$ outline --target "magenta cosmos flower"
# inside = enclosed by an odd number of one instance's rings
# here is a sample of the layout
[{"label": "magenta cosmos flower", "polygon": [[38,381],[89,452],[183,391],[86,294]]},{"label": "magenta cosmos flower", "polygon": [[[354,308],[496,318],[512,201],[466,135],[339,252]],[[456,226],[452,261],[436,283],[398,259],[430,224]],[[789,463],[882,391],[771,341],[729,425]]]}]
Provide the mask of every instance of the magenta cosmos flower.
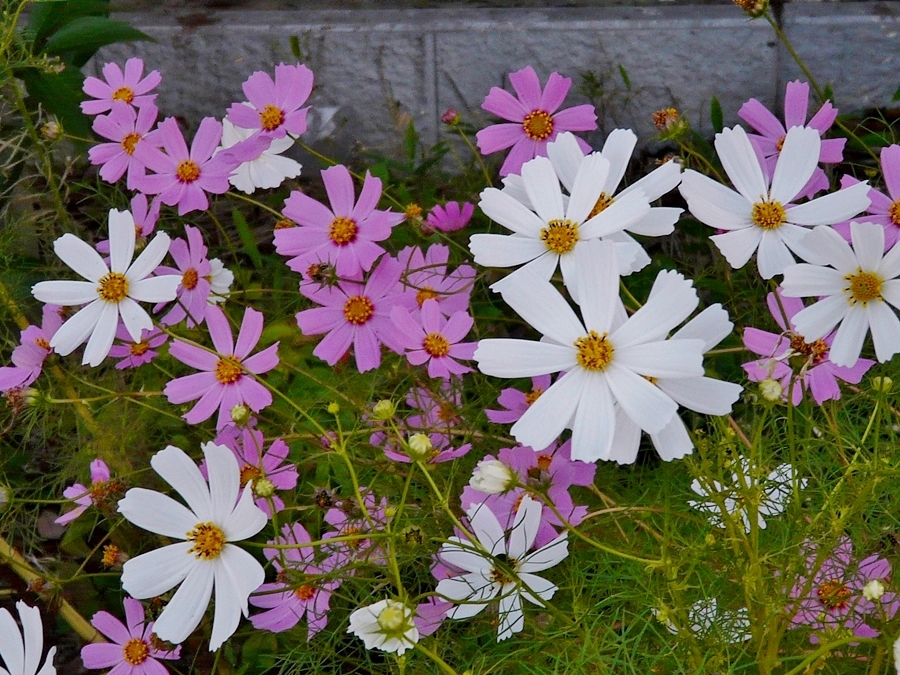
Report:
[{"label": "magenta cosmos flower", "polygon": [[89,159],[93,165],[101,165],[99,172],[102,179],[110,183],[115,183],[127,172],[126,186],[130,189],[135,189],[135,178],[145,175],[145,165],[135,155],[136,148],[143,143],[153,143],[151,131],[156,122],[158,111],[155,105],[149,104],[137,110],[130,106],[115,106],[110,114],[96,117],[92,126],[93,131],[102,137],[114,142],[95,145],[89,151]]},{"label": "magenta cosmos flower", "polygon": [[[866,212],[867,216],[858,216],[856,220],[876,223],[882,226],[884,230],[884,248],[885,252],[894,246],[900,238],[900,145],[892,145],[882,149],[880,155],[882,172],[888,195],[873,188],[867,193],[871,203]],[[846,241],[851,242],[850,229],[850,221],[834,224],[834,229],[840,233]],[[845,175],[841,181],[841,189],[854,185],[860,182],[850,176]]]},{"label": "magenta cosmos flower", "polygon": [[391,310],[398,305],[411,309],[415,304],[415,298],[399,284],[402,268],[399,262],[385,255],[365,281],[340,280],[335,286],[320,287],[314,282],[303,282],[300,288],[302,294],[322,306],[299,312],[296,317],[299,328],[306,335],[326,334],[312,353],[332,366],[344,356],[352,344],[358,370],[364,372],[379,367],[381,360],[381,345],[384,344],[397,353],[403,353],[405,342],[391,320]]},{"label": "magenta cosmos flower", "polygon": [[351,277],[361,271],[368,271],[384,250],[377,242],[389,238],[392,228],[405,219],[405,214],[388,211],[375,210],[383,190],[381,180],[367,172],[359,199],[354,204],[355,192],[352,178],[346,167],[338,164],[321,172],[330,203],[330,208],[300,192],[293,192],[286,201],[283,214],[299,226],[275,230],[274,240],[277,252],[291,258],[286,264],[294,271],[306,273],[311,265],[332,264],[340,277]]},{"label": "magenta cosmos flower", "polygon": [[[791,621],[795,626],[807,625],[817,632],[833,631],[842,629],[851,630],[854,636],[871,638],[879,635],[879,631],[866,623],[873,618],[880,623],[892,619],[900,606],[900,599],[895,592],[885,590],[890,582],[891,567],[888,561],[877,555],[869,556],[858,563],[854,563],[851,539],[842,536],[832,554],[824,559],[814,543],[807,542],[807,568],[805,574],[799,576],[789,596],[795,601],[790,610],[796,612]],[[821,639],[815,631],[809,640],[816,645]]]},{"label": "magenta cosmos flower", "polygon": [[29,386],[40,376],[44,361],[53,350],[50,346],[50,341],[62,324],[61,306],[46,304],[43,309],[42,325],[40,327],[32,325],[21,332],[20,345],[13,350],[11,358],[12,366],[0,367],[0,392],[5,393],[11,390]]},{"label": "magenta cosmos flower", "polygon": [[111,506],[124,490],[124,484],[117,480],[112,482],[110,470],[103,460],[95,459],[90,464],[91,486],[87,487],[79,483],[74,484],[64,489],[63,496],[74,501],[76,508],[64,514],[55,520],[57,524],[66,525],[77,518],[93,505],[102,508]]},{"label": "magenta cosmos flower", "polygon": [[550,387],[552,375],[541,375],[532,378],[532,389],[527,393],[514,388],[507,388],[502,390],[497,401],[505,410],[486,409],[485,413],[490,421],[499,424],[508,424],[515,423],[541,395]]},{"label": "magenta cosmos flower", "polygon": [[[546,147],[559,133],[567,131],[589,131],[597,128],[595,111],[592,105],[586,104],[558,111],[572,84],[572,80],[552,72],[543,91],[539,79],[532,67],[528,67],[510,74],[509,78],[518,98],[497,87],[493,87],[483,103],[481,108],[511,122],[489,126],[476,134],[479,150],[485,155],[513,147],[499,171],[501,176],[520,172],[522,165],[537,156],[547,156]],[[591,153],[591,149],[583,140],[576,139],[585,154]]]},{"label": "magenta cosmos flower", "polygon": [[448,378],[452,375],[461,375],[473,370],[459,363],[457,359],[468,360],[472,358],[477,347],[476,342],[460,342],[471,330],[474,323],[472,317],[465,311],[456,312],[448,320],[441,313],[439,303],[433,299],[428,299],[422,305],[420,321],[415,319],[407,308],[396,306],[391,311],[391,319],[398,330],[398,334],[405,348],[408,361],[413,365],[423,365],[427,363],[429,376],[433,378]]},{"label": "magenta cosmos flower", "polygon": [[474,213],[474,204],[467,202],[462,203],[451,201],[443,205],[435,205],[423,222],[422,229],[426,234],[436,230],[446,233],[461,230],[468,224]]},{"label": "magenta cosmos flower", "polygon": [[[767,303],[771,313],[782,332],[778,335],[750,327],[745,328],[743,336],[744,347],[763,358],[743,364],[749,379],[755,382],[770,379],[778,381],[783,389],[785,401],[790,390],[792,404],[797,406],[801,402],[804,390],[809,390],[818,406],[827,400],[838,400],[841,396],[838,380],[857,385],[875,362],[861,357],[852,367],[837,366],[830,361],[830,348],[835,336],[835,331],[816,341],[808,342],[797,332],[793,324],[793,316],[805,308],[801,299],[783,296],[778,288],[780,298],[773,293],[768,294]],[[785,320],[785,314],[790,324],[789,328]]]},{"label": "magenta cosmos flower", "polygon": [[318,564],[314,562],[315,548],[311,546],[296,546],[300,544],[308,544],[312,541],[309,534],[300,523],[282,527],[282,535],[269,544],[298,547],[281,549],[266,548],[263,553],[271,561],[277,572],[278,581],[261,585],[249,600],[251,605],[269,610],[249,617],[255,628],[278,632],[291,629],[305,617],[307,622],[307,641],[327,626],[330,597],[340,584],[340,579],[324,579],[319,577],[333,571],[333,558]]},{"label": "magenta cosmos flower", "polygon": [[288,133],[299,135],[307,131],[307,115],[309,107],[301,108],[312,92],[314,76],[311,70],[302,64],[288,65],[282,63],[275,67],[275,77],[274,82],[268,73],[261,71],[254,72],[242,85],[245,96],[249,99],[249,103],[235,103],[228,109],[227,118],[235,126],[247,129],[258,129],[274,138],[282,138]]},{"label": "magenta cosmos flower", "polygon": [[235,406],[245,405],[255,412],[272,404],[272,395],[265,387],[248,374],[260,375],[278,366],[277,342],[261,352],[248,356],[260,339],[263,328],[263,314],[251,308],[245,310],[236,345],[234,344],[230,325],[223,311],[214,305],[206,309],[206,322],[217,354],[175,339],[169,349],[170,355],[183,363],[203,371],[170,381],[163,390],[170,403],[177,405],[198,399],[197,404],[182,417],[192,425],[208,420],[218,408],[217,429],[232,423],[231,412]]},{"label": "magenta cosmos flower", "polygon": [[124,326],[120,325],[117,330],[116,337],[121,342],[112,346],[109,352],[109,357],[122,359],[114,366],[120,370],[139,367],[152,361],[158,354],[157,349],[168,341],[168,335],[164,333],[155,327],[150,330],[142,330],[140,341],[134,342]]},{"label": "magenta cosmos flower", "polygon": [[162,266],[157,269],[157,274],[180,274],[182,278],[177,290],[177,296],[172,307],[160,321],[163,325],[174,325],[186,318],[189,329],[203,322],[211,290],[210,278],[212,273],[211,264],[207,257],[208,250],[204,243],[201,231],[197,228],[185,225],[186,239],[177,238],[172,241],[169,251],[176,264],[177,269]]},{"label": "magenta cosmos flower", "polygon": [[103,669],[112,668],[108,675],[167,675],[169,671],[158,659],[167,660],[176,660],[180,658],[180,645],[171,651],[163,651],[158,649],[153,638],[153,622],[145,622],[145,613],[142,604],[133,598],[125,597],[124,602],[126,620],[125,624],[106,611],[99,611],[91,618],[91,625],[113,642],[89,644],[82,648],[81,657],[85,667],[89,669]]},{"label": "magenta cosmos flower", "polygon": [[149,195],[158,195],[161,201],[170,206],[178,206],[179,216],[195,210],[207,210],[209,203],[206,193],[223,194],[230,188],[229,176],[239,164],[231,151],[221,152],[213,156],[222,137],[222,123],[210,116],[202,120],[189,150],[176,120],[170,117],[159,124],[154,134],[154,141],[164,148],[165,152],[147,143],[143,143],[135,147],[134,156],[154,173],[134,178],[134,188]]},{"label": "magenta cosmos flower", "polygon": [[426,300],[432,299],[438,302],[442,314],[448,317],[457,312],[467,310],[476,274],[475,269],[468,265],[460,265],[452,272],[448,272],[447,267],[450,249],[446,245],[434,244],[428,248],[424,255],[419,247],[408,247],[400,251],[397,258],[405,268],[402,278],[404,284],[415,292],[417,305],[420,309]]},{"label": "magenta cosmos flower", "polygon": [[124,74],[117,63],[106,63],[102,70],[105,81],[95,77],[86,78],[83,85],[83,91],[95,99],[80,103],[82,112],[89,115],[97,115],[111,110],[119,102],[140,108],[153,103],[157,95],[148,93],[160,84],[162,77],[156,69],[143,78],[144,62],[138,58],[131,58],[126,61]]}]

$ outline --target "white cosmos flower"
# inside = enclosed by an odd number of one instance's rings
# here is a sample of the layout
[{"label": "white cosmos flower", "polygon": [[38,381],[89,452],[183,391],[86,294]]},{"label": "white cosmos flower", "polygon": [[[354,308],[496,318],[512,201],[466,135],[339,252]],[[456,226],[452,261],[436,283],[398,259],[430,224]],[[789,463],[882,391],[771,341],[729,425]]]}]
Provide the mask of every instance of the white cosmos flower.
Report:
[{"label": "white cosmos flower", "polygon": [[349,616],[349,624],[347,632],[355,635],[363,640],[367,649],[376,649],[401,655],[419,641],[419,633],[414,620],[414,610],[403,603],[392,599],[386,599],[356,610]]},{"label": "white cosmos flower", "polygon": [[[681,180],[681,165],[673,161],[666,162],[636,182],[617,193],[619,185],[625,174],[637,140],[633,130],[615,129],[608,135],[602,150],[598,153],[609,161],[610,167],[593,210],[600,212],[622,197],[635,190],[642,190],[649,202],[653,202],[677,187]],[[559,179],[570,195],[574,187],[576,177],[585,155],[572,132],[564,132],[547,145],[547,154]],[[617,242],[638,244],[627,232],[648,236],[661,236],[671,234],[683,209],[668,207],[652,207],[637,222],[604,237]],[[514,174],[503,178],[504,191],[531,209],[531,203],[522,177]],[[639,270],[651,262],[643,248],[638,248],[634,259],[626,273]],[[564,202],[569,198],[564,194]]]},{"label": "white cosmos flower", "polygon": [[132,263],[136,237],[134,221],[131,212],[112,209],[109,214],[109,235],[110,257],[108,266],[95,249],[74,235],[67,233],[54,242],[54,249],[58,257],[87,281],[60,280],[39,282],[33,286],[32,293],[41,302],[65,306],[86,305],[64,323],[50,341],[50,346],[60,355],[68,355],[87,340],[82,363],[97,367],[108,354],[116,333],[120,317],[134,342],[140,342],[142,331],[153,329],[153,323],[149,315],[137,302],[160,303],[175,299],[181,275],[170,275],[148,278],[168,252],[170,238],[164,233],[159,232]]},{"label": "white cosmos flower", "polygon": [[446,563],[465,571],[463,575],[440,580],[435,592],[457,605],[446,614],[450,619],[465,619],[476,615],[492,600],[499,597],[499,616],[498,643],[525,628],[521,601],[522,597],[537,605],[551,599],[558,587],[535,574],[556,565],[568,555],[567,533],[564,533],[542,547],[528,553],[533,544],[541,519],[542,505],[526,494],[520,503],[508,538],[496,517],[485,504],[475,504],[466,512],[478,544],[463,538],[451,536],[448,543],[442,546],[438,556]]},{"label": "white cosmos flower", "polygon": [[211,270],[207,279],[210,283],[211,292],[206,302],[211,305],[222,303],[227,299],[234,280],[234,274],[228,269],[224,265],[221,260],[215,258],[209,260]]},{"label": "white cosmos flower", "polygon": [[884,254],[884,230],[879,224],[851,222],[852,249],[836,231],[828,227],[817,227],[802,241],[803,257],[812,264],[801,263],[786,268],[782,289],[786,297],[813,297],[824,298],[797,313],[792,320],[797,331],[809,343],[826,336],[840,322],[829,352],[830,361],[838,366],[852,367],[859,358],[866,335],[870,329],[878,361],[884,362],[900,351],[900,323],[892,307],[900,308],[900,246],[896,245]]},{"label": "white cosmos flower", "polygon": [[468,484],[477,491],[487,494],[498,494],[506,492],[516,484],[516,476],[512,470],[501,461],[494,459],[483,459],[477,465]]},{"label": "white cosmos flower", "polygon": [[155,623],[154,631],[162,639],[176,644],[185,640],[200,622],[209,603],[214,585],[216,593],[210,651],[216,651],[236,630],[241,614],[248,615],[248,595],[264,582],[264,569],[253,556],[231,543],[252,537],[264,527],[268,518],[254,503],[251,482],[240,492],[240,469],[233,453],[225,446],[207,442],[203,447],[209,478],[208,485],[194,462],[179,448],[169,446],[154,455],[150,462],[155,471],[181,495],[188,507],[158,492],[141,488],[131,488],[119,503],[118,510],[130,522],[151,532],[183,541],[131,558],[123,566],[122,585],[126,592],[139,600],[156,597],[181,584]]},{"label": "white cosmos flower", "polygon": [[[558,177],[549,158],[538,157],[523,164],[521,176],[530,204],[526,206],[509,194],[495,188],[488,188],[481,193],[480,209],[490,218],[511,231],[513,235],[477,234],[470,238],[470,249],[477,264],[492,267],[507,267],[525,264],[521,271],[527,270],[541,279],[549,280],[559,265],[565,284],[574,298],[577,294],[575,253],[585,242],[608,236],[632,226],[650,211],[649,203],[643,191],[636,189],[618,199],[607,208],[592,215],[610,172],[610,162],[598,152],[583,158],[573,182],[571,195],[565,204]],[[617,243],[617,257],[613,261],[617,270],[626,274],[630,272],[634,258],[641,249],[636,242]]]},{"label": "white cosmos flower", "polygon": [[52,663],[57,647],[50,647],[44,665],[38,670],[43,649],[43,629],[39,608],[30,607],[20,600],[16,605],[23,629],[21,633],[10,612],[4,608],[0,608],[0,660],[5,668],[0,666],[0,675],[55,675],[56,670]]},{"label": "white cosmos flower", "polygon": [[702,223],[728,232],[710,237],[734,269],[743,267],[758,249],[757,264],[761,277],[770,279],[795,262],[791,251],[798,253],[800,241],[808,232],[804,226],[828,225],[847,220],[862,212],[869,206],[868,185],[865,181],[843,190],[797,205],[790,204],[801,192],[817,167],[821,142],[819,132],[810,127],[793,127],[788,131],[775,167],[770,186],[760,160],[744,130],[738,126],[716,134],[715,147],[726,173],[735,187],[735,191],[695,171],[685,171],[679,188],[693,215]]},{"label": "white cosmos flower", "polygon": [[[289,136],[279,139],[272,139],[270,147],[255,159],[240,164],[228,180],[232,186],[250,195],[258,188],[266,189],[279,187],[286,178],[293,178],[301,174],[301,163],[280,154],[293,147],[294,141]],[[253,136],[258,130],[239,128],[226,119],[223,119],[222,149],[226,149]]]},{"label": "white cosmos flower", "polygon": [[700,302],[689,281],[668,284],[628,319],[618,295],[619,278],[615,268],[615,250],[612,241],[587,241],[575,252],[583,323],[553,285],[523,271],[508,277],[496,285],[505,301],[524,319],[546,337],[540,342],[515,339],[490,339],[480,341],[474,356],[482,373],[499,377],[527,377],[565,371],[528,409],[510,430],[520,444],[544,449],[566,428],[572,428],[572,460],[588,461],[610,458],[616,429],[616,405],[639,428],[652,434],[660,432],[674,418],[678,405],[674,399],[646,378],[698,378],[703,375],[701,339],[665,340],[667,333],[686,318]]}]

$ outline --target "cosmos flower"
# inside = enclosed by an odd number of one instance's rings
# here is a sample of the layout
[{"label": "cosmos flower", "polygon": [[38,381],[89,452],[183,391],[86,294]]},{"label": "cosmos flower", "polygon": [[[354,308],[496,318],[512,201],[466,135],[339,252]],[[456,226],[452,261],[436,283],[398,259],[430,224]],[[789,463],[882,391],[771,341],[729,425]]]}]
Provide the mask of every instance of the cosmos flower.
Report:
[{"label": "cosmos flower", "polygon": [[178,269],[167,267],[160,267],[157,272],[163,274],[181,275],[181,282],[178,287],[175,303],[159,322],[164,325],[174,325],[186,318],[187,327],[191,328],[203,321],[211,292],[211,282],[212,268],[208,257],[208,249],[204,243],[201,231],[195,227],[185,225],[186,239],[177,238],[172,241],[169,251]]},{"label": "cosmos flower", "polygon": [[95,77],[86,78],[83,85],[83,91],[96,100],[85,101],[80,104],[82,112],[88,115],[96,115],[113,109],[117,103],[141,108],[154,102],[156,95],[149,93],[159,85],[162,79],[160,73],[154,69],[143,78],[144,62],[138,58],[131,58],[126,61],[124,73],[117,63],[105,63],[102,69],[105,81]]},{"label": "cosmos flower", "polygon": [[467,360],[471,359],[476,347],[476,342],[460,342],[469,332],[474,324],[472,317],[465,311],[456,312],[447,320],[441,313],[439,303],[434,299],[427,299],[421,307],[420,321],[415,320],[407,308],[396,306],[391,311],[391,319],[398,330],[397,334],[404,346],[409,363],[416,366],[428,363],[428,376],[434,378],[448,378],[452,375],[461,375],[473,370],[459,363],[456,359]]},{"label": "cosmos flower", "polygon": [[[871,203],[863,216],[859,216],[856,220],[876,223],[884,227],[885,245],[885,251],[893,247],[900,238],[900,145],[895,144],[881,149],[880,157],[881,169],[885,185],[887,190],[887,194],[873,188],[869,190],[868,195]],[[851,241],[850,232],[850,222],[836,223],[834,227],[848,242]],[[850,187],[860,182],[850,176],[844,175],[841,180],[842,188]]]},{"label": "cosmos flower", "polygon": [[431,299],[437,301],[442,314],[448,317],[457,312],[468,310],[470,298],[476,274],[475,269],[469,265],[459,265],[452,272],[448,271],[449,247],[441,244],[433,244],[423,253],[419,247],[406,247],[399,252],[398,259],[403,266],[402,283],[415,292],[416,302],[420,310],[426,300]]},{"label": "cosmos flower", "polygon": [[403,654],[419,640],[419,634],[414,617],[414,610],[403,603],[389,598],[358,609],[351,613],[347,632],[353,634],[362,639],[367,649],[377,649],[390,653]]},{"label": "cosmos flower", "polygon": [[[299,176],[302,168],[300,163],[281,154],[295,145],[291,138],[272,138],[268,147],[257,157],[241,163],[229,179],[230,184],[248,195],[259,189],[271,189],[279,187],[285,179]],[[223,120],[222,149],[227,149],[250,138],[255,132],[251,129],[244,129],[235,126],[228,119]]]},{"label": "cosmos flower", "polygon": [[126,186],[130,189],[135,189],[135,178],[145,174],[145,165],[134,155],[139,144],[146,143],[154,143],[150,134],[156,122],[158,111],[155,105],[149,104],[136,111],[130,106],[116,106],[109,115],[96,117],[92,126],[93,132],[113,142],[94,145],[89,150],[88,155],[92,164],[101,166],[99,173],[102,179],[110,183],[115,183],[127,172]]},{"label": "cosmos flower", "polygon": [[39,608],[30,607],[21,601],[17,601],[16,606],[22,626],[21,631],[9,611],[4,608],[0,608],[0,659],[5,667],[0,670],[5,675],[56,675],[56,670],[52,664],[56,651],[55,645],[49,649],[43,666],[39,668],[41,655],[43,650],[43,628]]},{"label": "cosmos flower", "polygon": [[122,342],[115,344],[110,348],[109,357],[122,359],[116,365],[117,369],[121,370],[129,368],[135,368],[150,362],[158,355],[155,349],[167,343],[169,336],[157,328],[142,331],[141,341],[136,342],[132,341],[125,328],[121,326],[117,329],[116,338]]},{"label": "cosmos flower", "polygon": [[47,303],[43,308],[42,326],[33,325],[21,331],[20,344],[13,351],[11,356],[12,366],[0,367],[0,394],[11,390],[26,387],[33,383],[41,374],[44,362],[51,352],[50,341],[63,322],[60,312],[61,307]]},{"label": "cosmos flower", "polygon": [[486,409],[485,413],[490,421],[499,424],[510,424],[516,422],[524,413],[546,390],[550,386],[552,379],[550,375],[542,375],[531,378],[533,387],[527,393],[515,388],[507,388],[502,390],[497,401],[505,410]]},{"label": "cosmos flower", "polygon": [[266,72],[256,70],[241,86],[249,102],[235,103],[228,109],[227,120],[237,127],[259,130],[276,139],[284,138],[286,134],[301,135],[307,130],[307,115],[310,107],[301,108],[312,92],[314,76],[311,70],[303,64],[289,65],[282,63],[275,67],[275,80]]},{"label": "cosmos flower", "polygon": [[54,521],[60,525],[66,525],[76,519],[92,505],[104,509],[110,506],[110,502],[118,497],[124,489],[124,484],[120,481],[112,481],[109,467],[102,459],[94,459],[90,465],[91,486],[87,487],[77,482],[63,490],[63,496],[74,501],[77,506]]},{"label": "cosmos flower", "polygon": [[452,200],[443,205],[435,205],[423,222],[422,229],[427,234],[435,230],[447,233],[462,229],[468,224],[474,213],[474,204],[467,202],[459,203]]}]

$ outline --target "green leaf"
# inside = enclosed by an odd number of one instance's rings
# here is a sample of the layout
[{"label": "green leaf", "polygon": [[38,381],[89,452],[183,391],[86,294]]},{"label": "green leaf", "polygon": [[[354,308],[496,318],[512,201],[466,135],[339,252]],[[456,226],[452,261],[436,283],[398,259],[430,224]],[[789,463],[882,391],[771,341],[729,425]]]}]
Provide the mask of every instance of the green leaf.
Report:
[{"label": "green leaf", "polygon": [[262,257],[250,228],[244,216],[237,208],[233,208],[232,215],[239,237],[243,245],[243,252],[251,259],[256,269],[262,269],[263,265]]},{"label": "green leaf", "polygon": [[419,143],[419,135],[415,128],[413,121],[410,121],[405,130],[404,143],[404,151],[407,158],[410,162],[414,162],[415,160]]},{"label": "green leaf", "polygon": [[109,0],[44,0],[32,3],[29,13],[29,31],[32,35],[35,42],[34,47],[36,53],[42,52],[47,39],[65,25],[80,17],[95,16],[109,16]]},{"label": "green leaf", "polygon": [[71,53],[80,55],[87,54],[91,55],[100,48],[107,45],[120,42],[128,42],[140,40],[153,40],[150,36],[124,22],[113,20],[105,17],[91,16],[84,16],[73,20],[49,37],[44,48],[47,53],[60,55]]},{"label": "green leaf", "polygon": [[892,98],[892,102],[895,102],[900,101],[900,87],[898,87]]},{"label": "green leaf", "polygon": [[39,103],[46,110],[55,115],[61,123],[65,132],[78,137],[91,138],[91,128],[89,120],[81,111],[79,104],[85,99],[81,89],[83,82],[83,76],[77,68],[70,67],[58,74],[49,74],[30,69],[20,71],[16,74],[24,82],[29,95],[26,102],[30,110],[36,110]]},{"label": "green leaf", "polygon": [[722,131],[724,127],[723,111],[720,102],[714,95],[711,100],[711,122],[715,132],[718,133]]},{"label": "green leaf", "polygon": [[624,84],[625,84],[626,89],[631,90],[632,87],[629,75],[623,65],[619,64],[618,67],[619,72]]},{"label": "green leaf", "polygon": [[299,61],[304,61],[303,57],[302,52],[300,45],[298,36],[292,35],[289,39],[290,49],[293,56]]},{"label": "green leaf", "polygon": [[823,95],[825,100],[834,101],[834,94],[833,89],[831,84],[826,84],[826,85],[823,91]]}]

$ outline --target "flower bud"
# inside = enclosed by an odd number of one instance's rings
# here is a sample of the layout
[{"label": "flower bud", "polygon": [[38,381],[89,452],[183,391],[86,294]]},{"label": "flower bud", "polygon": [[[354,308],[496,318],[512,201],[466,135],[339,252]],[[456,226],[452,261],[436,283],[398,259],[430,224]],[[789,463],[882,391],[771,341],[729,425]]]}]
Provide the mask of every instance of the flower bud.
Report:
[{"label": "flower bud", "polygon": [[45,123],[41,128],[41,132],[44,137],[49,140],[57,140],[63,133],[62,127],[56,119],[52,119]]},{"label": "flower bud", "polygon": [[878,376],[871,379],[871,384],[873,389],[878,392],[887,393],[892,389],[893,382],[890,377],[882,376]]},{"label": "flower bud", "polygon": [[883,584],[880,580],[875,579],[868,582],[863,588],[862,593],[865,598],[871,601],[879,600],[885,593],[885,588]]},{"label": "flower bud", "polygon": [[417,433],[411,435],[408,440],[409,454],[410,459],[414,461],[423,461],[429,458],[433,449],[433,445],[429,436],[423,433]]},{"label": "flower bud", "polygon": [[330,402],[327,407],[327,413],[334,415],[338,414],[340,410],[340,405],[336,402]]},{"label": "flower bud", "polygon": [[396,407],[392,400],[388,399],[381,399],[373,406],[373,419],[380,421],[385,421],[391,419],[394,415],[396,411]]},{"label": "flower bud", "polygon": [[752,18],[758,18],[764,14],[768,6],[768,0],[734,0],[735,4],[742,9]]},{"label": "flower bud", "polygon": [[270,497],[274,494],[275,488],[274,484],[270,480],[261,477],[253,481],[253,492],[258,496],[262,498],[266,498]]},{"label": "flower bud", "polygon": [[442,123],[449,126],[453,126],[458,124],[461,120],[460,115],[457,110],[451,107],[446,110],[442,115],[441,118]]},{"label": "flower bud", "polygon": [[238,404],[231,409],[230,414],[231,418],[235,425],[240,426],[245,426],[250,420],[252,412],[248,406],[242,404]]},{"label": "flower bud", "polygon": [[783,388],[779,382],[770,378],[762,380],[759,384],[759,390],[760,394],[764,400],[772,402],[780,401],[783,393]]},{"label": "flower bud", "polygon": [[484,459],[479,462],[469,482],[470,486],[479,491],[488,494],[499,494],[507,491],[515,485],[515,476],[509,468],[501,461],[494,459]]}]

